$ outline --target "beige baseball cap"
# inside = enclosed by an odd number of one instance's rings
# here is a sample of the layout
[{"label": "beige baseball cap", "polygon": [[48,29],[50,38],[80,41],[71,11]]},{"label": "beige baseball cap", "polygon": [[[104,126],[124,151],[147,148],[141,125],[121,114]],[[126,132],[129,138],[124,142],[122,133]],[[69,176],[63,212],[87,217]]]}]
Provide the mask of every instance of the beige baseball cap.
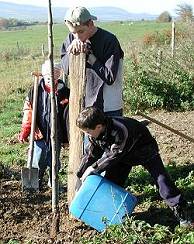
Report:
[{"label": "beige baseball cap", "polygon": [[87,22],[87,21],[92,20],[97,20],[97,17],[90,14],[90,12],[84,7],[78,6],[80,7],[76,7],[72,9],[67,10],[65,18],[65,22],[69,22],[74,26],[80,25]]}]

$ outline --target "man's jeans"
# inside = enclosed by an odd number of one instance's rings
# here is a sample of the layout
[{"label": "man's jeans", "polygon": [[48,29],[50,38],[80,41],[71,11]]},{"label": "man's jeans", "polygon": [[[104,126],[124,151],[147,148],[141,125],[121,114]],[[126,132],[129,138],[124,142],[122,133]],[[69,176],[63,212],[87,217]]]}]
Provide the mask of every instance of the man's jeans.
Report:
[{"label": "man's jeans", "polygon": [[123,111],[121,108],[120,110],[112,111],[105,112],[105,115],[108,116],[112,117],[117,116],[122,116],[123,115]]}]

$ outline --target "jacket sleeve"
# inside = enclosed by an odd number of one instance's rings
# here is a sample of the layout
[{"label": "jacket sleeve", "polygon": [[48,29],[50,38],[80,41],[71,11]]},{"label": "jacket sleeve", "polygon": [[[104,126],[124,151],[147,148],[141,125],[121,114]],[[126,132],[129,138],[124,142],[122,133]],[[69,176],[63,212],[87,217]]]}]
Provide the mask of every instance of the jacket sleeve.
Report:
[{"label": "jacket sleeve", "polygon": [[[23,116],[22,120],[21,131],[19,137],[22,139],[27,139],[30,134],[31,130],[32,116],[32,105],[33,87],[29,92],[29,93],[25,100],[23,110]],[[42,134],[38,128],[35,129],[35,135],[34,133],[35,140],[38,140],[43,138]]]},{"label": "jacket sleeve", "polygon": [[84,157],[82,159],[81,164],[77,173],[77,175],[80,179],[81,178],[86,169],[99,159],[102,155],[103,153],[102,149],[97,145],[96,145],[92,142],[90,141],[89,145],[88,146],[85,151]]},{"label": "jacket sleeve", "polygon": [[[102,157],[99,159],[94,163],[92,165],[96,170],[97,173],[102,172],[107,169],[118,163],[122,162],[123,158],[130,150],[131,149],[127,147],[127,143],[128,133],[124,134],[122,130],[121,131],[117,131],[117,134],[115,135],[115,139],[110,148],[110,149],[103,153]],[[133,147],[133,143],[132,146],[130,147]]]},{"label": "jacket sleeve", "polygon": [[[118,71],[121,66],[120,67],[120,62],[123,58],[123,51],[122,51],[119,43],[116,37],[113,34],[113,38],[112,38],[105,43],[104,50],[104,61],[99,60],[99,59],[92,54],[88,55],[87,65],[86,67],[93,69],[100,78],[109,85],[112,85],[115,81],[116,80]],[[92,61],[89,60],[92,59]]]},{"label": "jacket sleeve", "polygon": [[73,40],[73,35],[71,34],[69,34],[65,41],[63,43],[61,49],[61,62],[64,73],[67,75],[69,74],[69,52],[68,54],[67,49]]},{"label": "jacket sleeve", "polygon": [[114,144],[113,144],[109,152],[104,152],[104,153],[101,158],[94,163],[93,162],[92,167],[96,169],[96,172],[104,172],[102,171],[106,170],[116,164],[121,162],[123,157],[124,157],[125,153],[126,152],[121,149],[120,145]]},{"label": "jacket sleeve", "polygon": [[30,134],[31,129],[32,117],[32,105],[30,101],[29,101],[27,97],[24,103],[23,112],[23,116],[21,128],[20,137],[24,139],[27,139]]}]

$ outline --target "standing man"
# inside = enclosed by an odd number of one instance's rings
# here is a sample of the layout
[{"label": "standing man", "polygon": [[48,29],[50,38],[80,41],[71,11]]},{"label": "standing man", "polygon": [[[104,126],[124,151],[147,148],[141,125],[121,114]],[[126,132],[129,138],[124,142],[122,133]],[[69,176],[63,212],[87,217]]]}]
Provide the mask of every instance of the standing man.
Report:
[{"label": "standing man", "polygon": [[113,116],[122,116],[122,86],[123,60],[124,54],[121,48],[118,40],[114,34],[95,26],[93,21],[97,19],[95,16],[91,15],[89,11],[84,7],[77,7],[68,10],[65,18],[65,22],[70,32],[62,46],[61,53],[62,64],[65,74],[68,74],[69,70],[69,54],[71,53],[77,55],[81,52],[86,52],[86,86],[85,107],[92,106],[100,108],[106,115]]}]

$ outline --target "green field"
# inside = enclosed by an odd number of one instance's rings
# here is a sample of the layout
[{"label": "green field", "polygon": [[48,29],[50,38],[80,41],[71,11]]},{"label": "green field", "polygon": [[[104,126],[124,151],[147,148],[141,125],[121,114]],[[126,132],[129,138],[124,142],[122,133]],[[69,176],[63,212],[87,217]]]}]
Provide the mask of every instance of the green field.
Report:
[{"label": "green field", "polygon": [[[45,55],[48,51],[47,25],[38,25],[29,27],[25,30],[9,31],[0,31],[0,56],[1,60],[0,69],[0,87],[3,87],[0,91],[0,107],[9,94],[6,94],[10,88],[13,90],[19,88],[27,87],[31,81],[31,77],[29,75],[31,71],[40,69],[40,65],[46,57],[42,57],[42,45],[44,45]],[[146,33],[160,32],[164,30],[170,30],[172,24],[168,23],[144,22],[116,22],[112,23],[99,23],[99,26],[110,31],[116,35],[120,41],[126,57],[127,57],[131,45],[140,42],[145,34]],[[63,41],[66,37],[68,33],[66,26],[62,24],[53,25],[54,49],[55,59],[60,60],[60,49]]]},{"label": "green field", "polygon": [[[47,26],[45,25],[35,26],[29,27],[25,30],[17,31],[0,31],[0,52],[4,51],[7,49],[17,48],[17,41],[20,47],[24,47],[30,49],[41,50],[42,44],[47,44]],[[124,23],[116,22],[113,23],[99,23],[99,26],[108,30],[114,33],[118,37],[122,44],[125,44],[130,41],[134,41],[142,38],[145,33],[156,31],[160,32],[165,29],[170,29],[172,24],[168,23],[144,22],[122,22]],[[65,38],[68,32],[66,26],[62,24],[53,25],[53,29],[55,49],[60,49],[61,44]]]}]

